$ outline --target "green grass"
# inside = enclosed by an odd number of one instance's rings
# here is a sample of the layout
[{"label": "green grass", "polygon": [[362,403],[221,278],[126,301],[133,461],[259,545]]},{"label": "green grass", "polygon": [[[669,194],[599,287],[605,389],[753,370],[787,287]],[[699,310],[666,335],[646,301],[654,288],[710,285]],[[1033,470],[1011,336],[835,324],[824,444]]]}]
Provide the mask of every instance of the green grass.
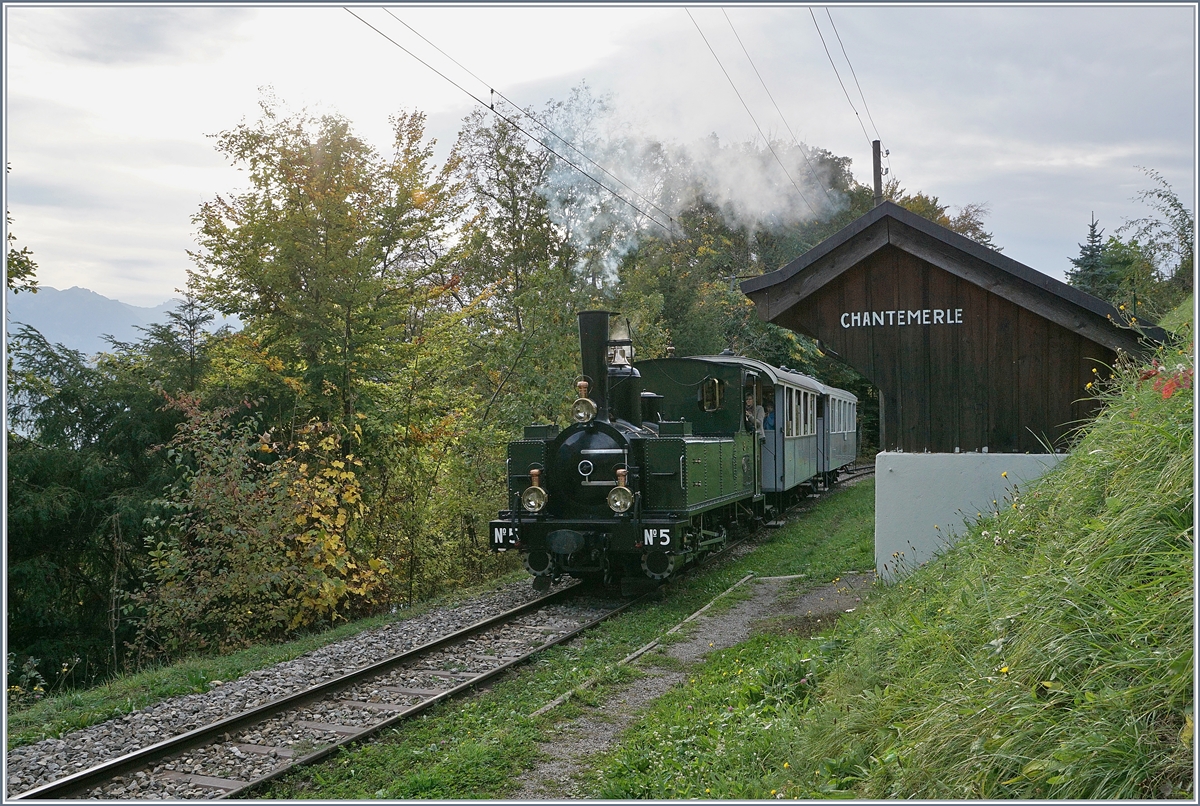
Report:
[{"label": "green grass", "polygon": [[[1107,406],[1067,460],[1032,489],[1013,489],[1002,513],[977,525],[948,553],[876,595],[826,635],[809,640],[770,630],[707,660],[686,686],[663,697],[589,775],[592,796],[607,798],[895,798],[1096,799],[1194,796],[1193,765],[1194,572],[1192,403],[1190,389],[1163,398],[1163,377],[1140,379],[1144,365],[1123,367],[1114,386],[1104,392]],[[1156,359],[1174,375],[1193,366],[1190,347],[1181,343],[1163,349]],[[1190,333],[1186,316],[1173,328]]]},{"label": "green grass", "polygon": [[[866,483],[837,492],[819,502],[802,519],[773,533],[753,554],[677,581],[670,593],[600,626],[583,640],[545,652],[517,675],[505,677],[491,690],[471,699],[438,706],[423,718],[396,728],[370,745],[346,750],[327,763],[296,772],[271,786],[267,797],[336,799],[503,798],[516,790],[523,774],[536,763],[553,724],[580,714],[580,704],[600,703],[619,686],[639,676],[638,670],[615,664],[631,651],[660,636],[751,571],[766,575],[806,573],[813,580],[830,580],[848,569],[868,567],[873,556],[873,485]],[[529,714],[597,674],[601,680],[595,688],[534,720]]]},{"label": "green grass", "polygon": [[1190,333],[1194,300],[1194,295],[1189,294],[1187,298],[1175,309],[1163,317],[1158,324],[1164,329],[1178,334]]},{"label": "green grass", "polygon": [[281,644],[256,646],[223,656],[194,657],[177,663],[120,677],[90,689],[54,694],[27,707],[9,710],[7,716],[7,747],[11,748],[61,736],[64,732],[94,725],[148,706],[170,697],[208,691],[214,681],[229,682],[249,672],[292,659],[305,653],[376,627],[417,615],[436,605],[527,576],[523,571],[511,573],[487,585],[467,591],[463,591],[392,614],[383,615],[346,624]]}]

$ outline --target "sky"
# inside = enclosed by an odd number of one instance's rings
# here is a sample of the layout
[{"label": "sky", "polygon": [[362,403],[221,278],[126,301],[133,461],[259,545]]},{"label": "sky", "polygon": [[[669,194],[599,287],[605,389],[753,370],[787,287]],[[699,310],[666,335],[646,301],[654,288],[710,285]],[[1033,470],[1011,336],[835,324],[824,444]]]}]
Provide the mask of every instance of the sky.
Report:
[{"label": "sky", "polygon": [[[256,119],[264,87],[291,108],[344,115],[367,140],[387,152],[390,114],[415,109],[425,113],[441,159],[476,101],[493,87],[522,106],[541,107],[585,82],[595,95],[608,95],[625,124],[644,136],[687,145],[715,133],[722,143],[791,136],[850,159],[861,182],[871,182],[871,140],[878,136],[890,153],[885,165],[906,190],[934,194],[954,212],[965,204],[987,203],[986,227],[1007,256],[1063,280],[1095,214],[1106,234],[1150,211],[1134,195],[1153,184],[1140,168],[1157,170],[1194,212],[1196,191],[1196,9],[1195,5],[950,6],[648,5],[544,6],[389,6],[394,18],[378,6],[343,6],[144,5],[98,6],[4,5],[6,204],[19,245],[33,249],[40,284],[61,289],[77,285],[134,305],[157,306],[184,286],[196,235],[192,219],[202,202],[245,188],[245,177],[215,150],[212,135]],[[461,90],[380,35],[363,19],[461,85]],[[475,78],[424,42],[395,16],[475,74]]]}]

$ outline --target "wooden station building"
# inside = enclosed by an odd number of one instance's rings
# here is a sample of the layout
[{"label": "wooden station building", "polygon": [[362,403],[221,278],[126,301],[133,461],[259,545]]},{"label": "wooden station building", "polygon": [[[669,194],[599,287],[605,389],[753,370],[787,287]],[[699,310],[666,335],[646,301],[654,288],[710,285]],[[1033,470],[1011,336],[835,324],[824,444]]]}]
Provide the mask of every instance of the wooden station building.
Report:
[{"label": "wooden station building", "polygon": [[[946,453],[975,451],[1037,453],[1062,445],[1065,434],[1096,410],[1085,385],[1114,364],[1117,350],[1140,351],[1139,334],[1118,324],[1118,313],[1112,306],[890,202],[885,202],[776,272],[744,281],[741,285],[762,319],[808,335],[870,380],[881,393],[881,449],[894,451]],[[1157,328],[1148,328],[1150,336],[1162,338]]]}]

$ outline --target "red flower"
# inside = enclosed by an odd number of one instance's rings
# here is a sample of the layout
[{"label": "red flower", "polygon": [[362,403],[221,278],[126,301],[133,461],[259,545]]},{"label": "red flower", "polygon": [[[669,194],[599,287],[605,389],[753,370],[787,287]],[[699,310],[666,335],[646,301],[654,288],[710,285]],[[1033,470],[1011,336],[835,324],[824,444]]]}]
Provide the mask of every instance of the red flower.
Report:
[{"label": "red flower", "polygon": [[1154,384],[1154,389],[1161,392],[1163,399],[1168,399],[1179,389],[1191,389],[1194,371],[1191,367],[1176,374],[1165,380],[1160,377]]}]

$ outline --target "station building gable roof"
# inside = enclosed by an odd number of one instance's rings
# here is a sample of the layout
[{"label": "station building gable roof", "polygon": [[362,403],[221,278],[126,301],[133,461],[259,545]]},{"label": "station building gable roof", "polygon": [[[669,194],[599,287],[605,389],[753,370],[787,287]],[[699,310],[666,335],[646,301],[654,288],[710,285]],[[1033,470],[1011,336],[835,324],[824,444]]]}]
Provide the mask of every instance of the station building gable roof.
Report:
[{"label": "station building gable roof", "polygon": [[[852,267],[883,248],[891,245],[1111,350],[1142,351],[1141,337],[1135,332],[1116,323],[1120,321],[1119,312],[1108,303],[911,212],[887,200],[779,270],[743,281],[740,288],[756,305],[760,318],[775,323],[785,312]],[[1148,322],[1140,330],[1153,341],[1164,340],[1165,332]]]}]

